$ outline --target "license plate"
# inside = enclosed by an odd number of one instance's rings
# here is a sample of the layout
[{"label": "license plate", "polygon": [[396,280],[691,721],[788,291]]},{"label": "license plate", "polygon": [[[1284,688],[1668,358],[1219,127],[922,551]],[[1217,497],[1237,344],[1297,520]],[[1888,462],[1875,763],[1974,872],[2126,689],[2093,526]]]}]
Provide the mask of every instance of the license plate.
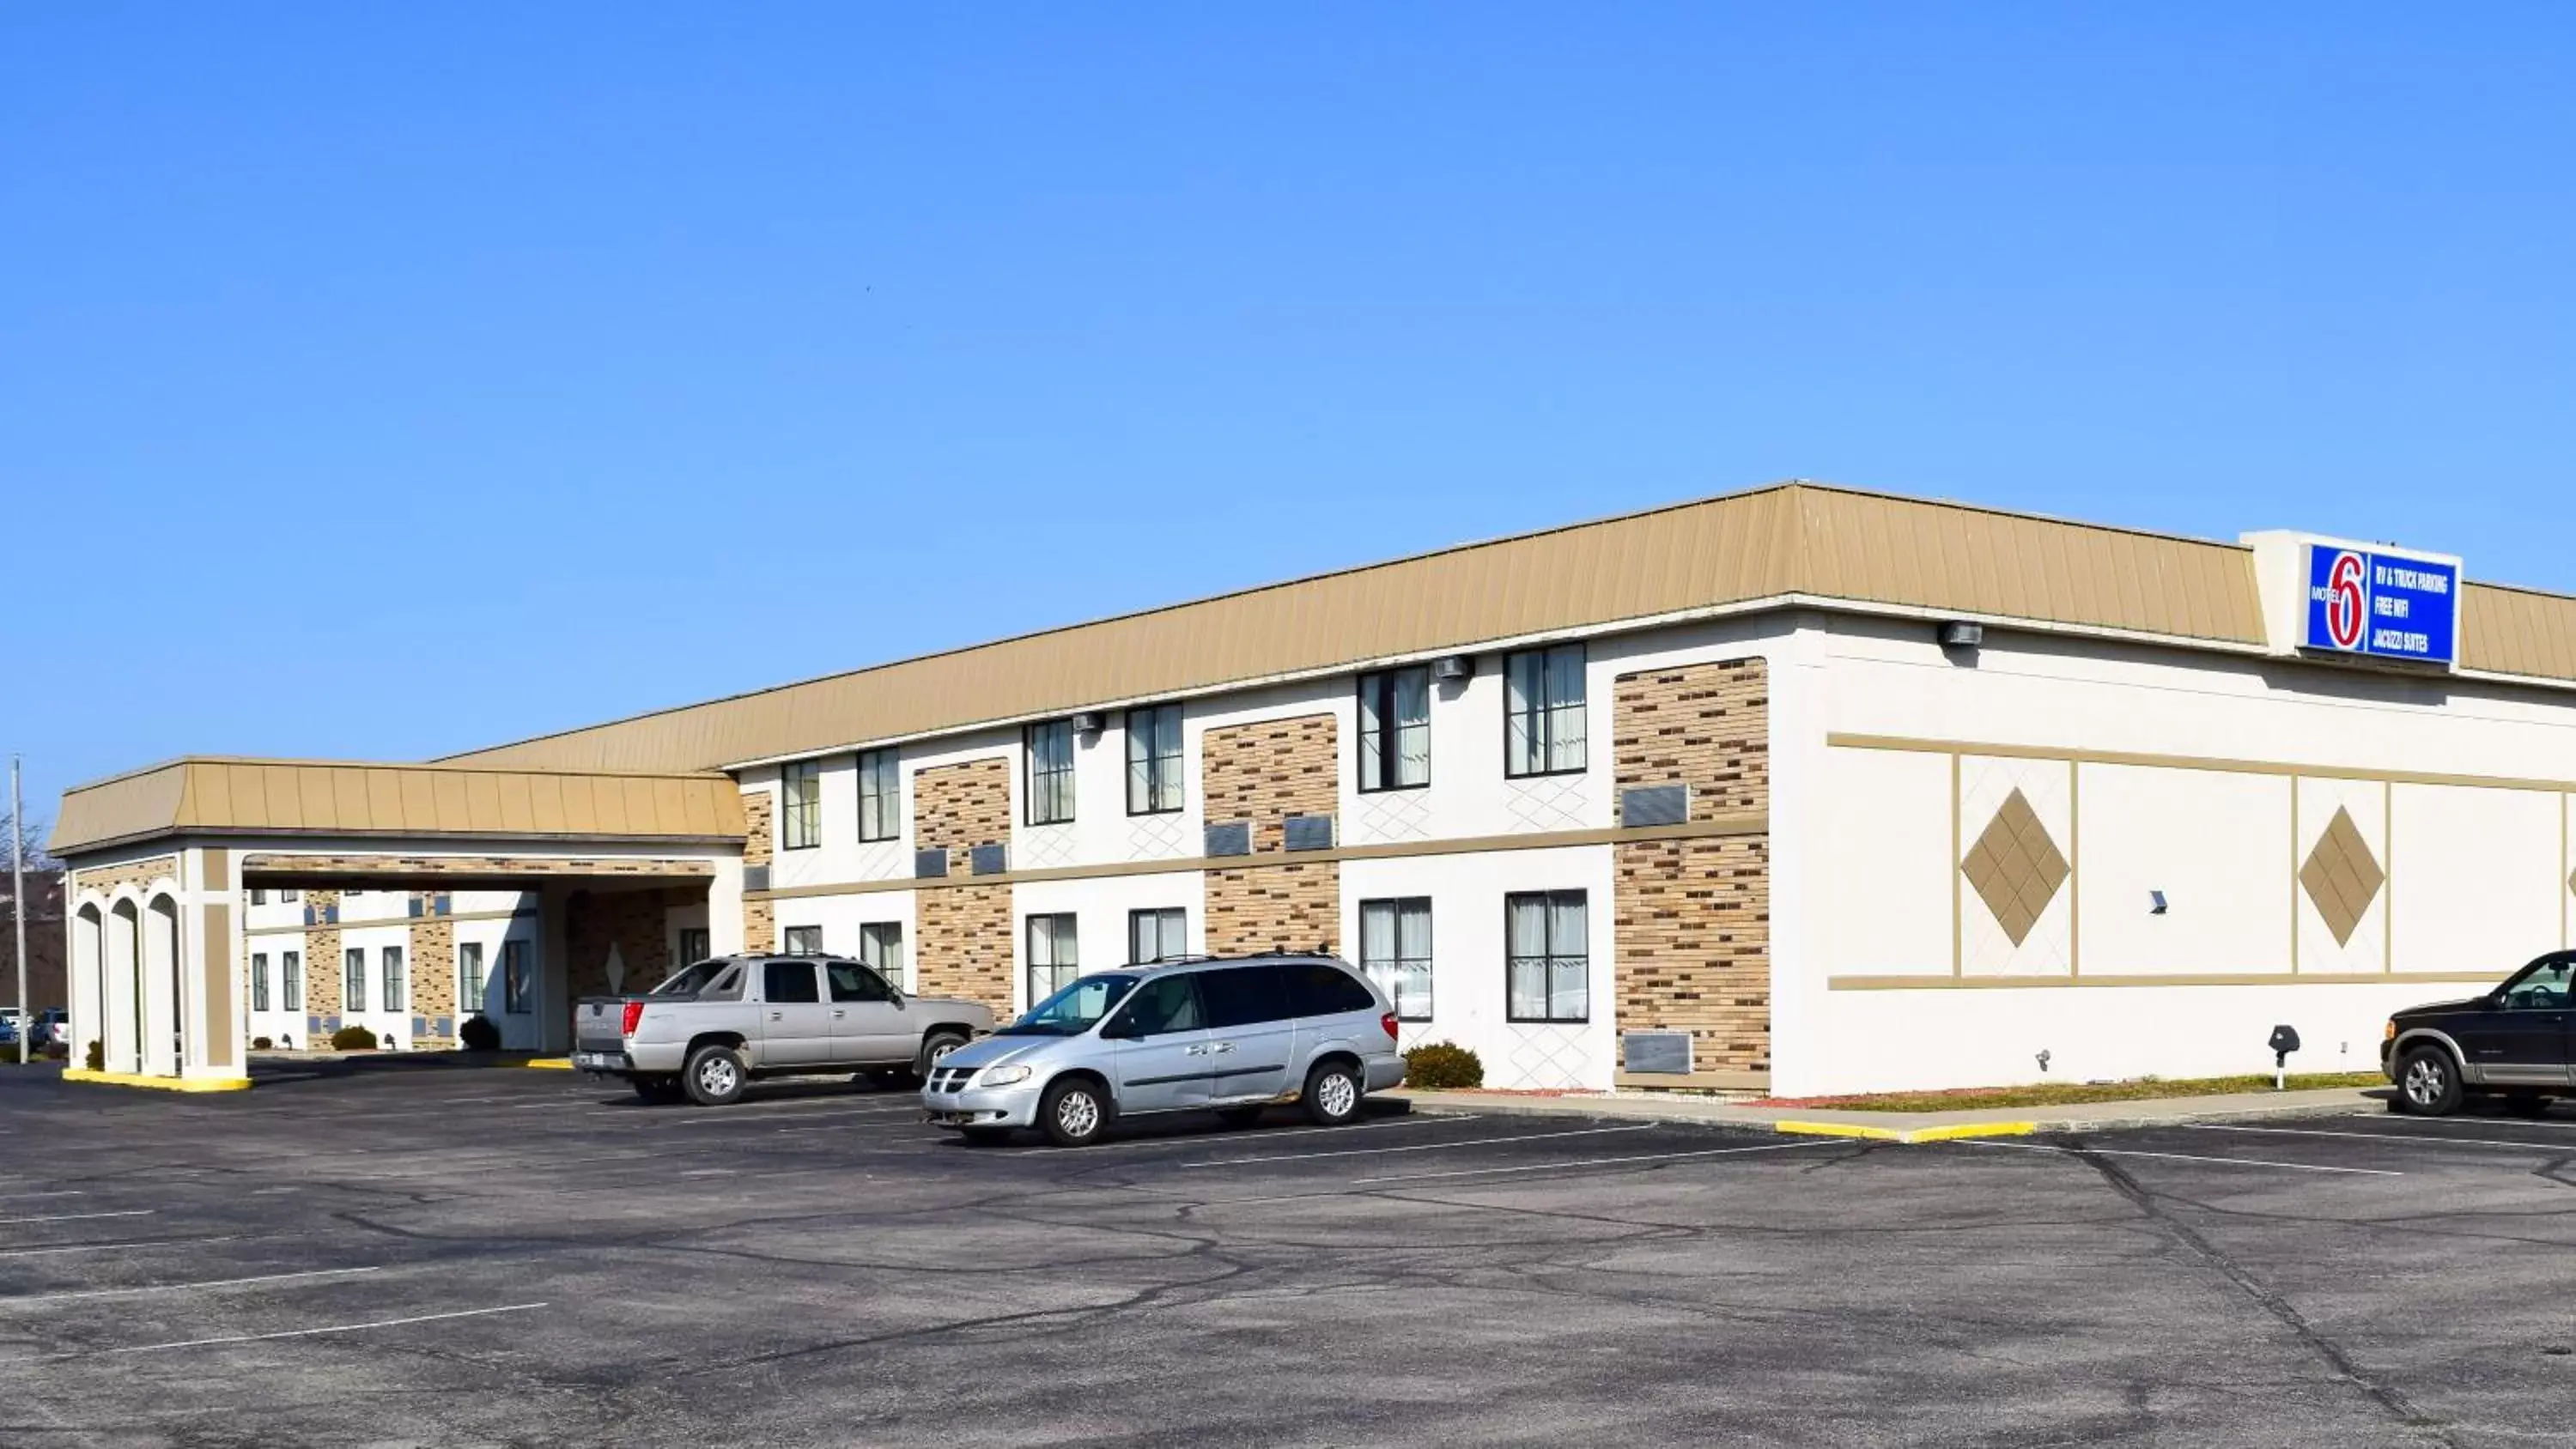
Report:
[{"label": "license plate", "polygon": [[621,1064],[617,1058],[605,1054],[595,1053],[582,1053],[576,1055],[575,1062],[578,1068],[604,1070],[612,1069]]}]

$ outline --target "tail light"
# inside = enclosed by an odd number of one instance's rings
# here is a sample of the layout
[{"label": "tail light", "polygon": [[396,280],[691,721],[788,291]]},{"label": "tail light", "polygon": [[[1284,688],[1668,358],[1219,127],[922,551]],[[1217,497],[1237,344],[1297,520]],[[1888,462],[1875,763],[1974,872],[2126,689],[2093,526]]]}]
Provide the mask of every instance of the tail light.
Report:
[{"label": "tail light", "polygon": [[621,1034],[627,1037],[633,1036],[637,1030],[646,1004],[642,1002],[627,1002],[623,1007]]},{"label": "tail light", "polygon": [[1382,1013],[1381,1025],[1385,1032],[1391,1040],[1397,1039],[1399,1034],[1399,1020],[1397,1014],[1393,1012]]}]

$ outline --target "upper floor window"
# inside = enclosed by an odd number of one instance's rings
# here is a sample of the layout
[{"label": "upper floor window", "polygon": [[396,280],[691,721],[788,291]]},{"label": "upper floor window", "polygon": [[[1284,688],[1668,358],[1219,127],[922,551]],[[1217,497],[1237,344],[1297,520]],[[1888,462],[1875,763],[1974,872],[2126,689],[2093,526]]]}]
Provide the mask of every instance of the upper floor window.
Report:
[{"label": "upper floor window", "polygon": [[1585,647],[1575,644],[1509,654],[1506,663],[1506,774],[1513,777],[1579,772],[1587,766]]},{"label": "upper floor window", "polygon": [[783,933],[785,954],[797,956],[817,956],[823,954],[823,929],[818,925],[786,927]]},{"label": "upper floor window", "polygon": [[859,839],[864,842],[894,840],[900,833],[900,793],[898,752],[892,748],[861,753],[858,759]]},{"label": "upper floor window", "polygon": [[1164,813],[1183,808],[1182,709],[1176,704],[1128,710],[1126,717],[1129,814]]},{"label": "upper floor window", "polygon": [[1430,778],[1429,671],[1425,666],[1362,675],[1358,684],[1359,748],[1359,790],[1366,791],[1427,787]]},{"label": "upper floor window", "polygon": [[1069,720],[1059,720],[1028,726],[1026,733],[1026,823],[1035,825],[1070,822],[1075,816],[1075,787],[1072,728]]},{"label": "upper floor window", "polygon": [[780,828],[782,848],[791,850],[815,847],[821,843],[821,774],[819,761],[800,761],[783,766],[781,776]]}]

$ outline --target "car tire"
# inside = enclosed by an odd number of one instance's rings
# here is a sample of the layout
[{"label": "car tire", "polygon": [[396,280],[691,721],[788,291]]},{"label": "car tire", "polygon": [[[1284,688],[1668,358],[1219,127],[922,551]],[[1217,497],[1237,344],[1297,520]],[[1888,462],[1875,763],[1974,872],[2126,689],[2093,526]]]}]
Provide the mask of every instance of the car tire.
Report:
[{"label": "car tire", "polygon": [[926,1080],[932,1066],[941,1058],[967,1043],[968,1037],[953,1031],[934,1031],[924,1037],[914,1065],[915,1076]]},{"label": "car tire", "polygon": [[2393,1104],[2411,1115],[2444,1116],[2459,1109],[2464,1097],[2457,1064],[2442,1047],[2429,1045],[2412,1048],[2400,1061]]},{"label": "car tire", "polygon": [[968,1146],[981,1148],[1005,1145],[1012,1135],[1012,1129],[1005,1127],[971,1127],[961,1129],[962,1138]]},{"label": "car tire", "polygon": [[1362,1091],[1360,1080],[1351,1066],[1340,1062],[1321,1062],[1309,1071],[1301,1097],[1301,1103],[1310,1121],[1320,1126],[1338,1126],[1352,1121],[1359,1114]]},{"label": "car tire", "polygon": [[700,1048],[690,1056],[682,1077],[683,1090],[690,1100],[702,1106],[727,1106],[739,1099],[748,1081],[747,1070],[740,1053],[717,1044]]},{"label": "car tire", "polygon": [[631,1079],[631,1084],[637,1096],[648,1104],[672,1104],[681,1101],[685,1094],[678,1079],[665,1076],[640,1076]]},{"label": "car tire", "polygon": [[1223,1125],[1232,1128],[1248,1127],[1259,1121],[1265,1109],[1260,1105],[1246,1105],[1217,1109],[1216,1116]]},{"label": "car tire", "polygon": [[1067,1078],[1052,1083],[1043,1094],[1038,1113],[1038,1124],[1054,1144],[1060,1147],[1081,1147],[1097,1142],[1106,1131],[1112,1110],[1104,1089],[1095,1082],[1081,1078]]}]

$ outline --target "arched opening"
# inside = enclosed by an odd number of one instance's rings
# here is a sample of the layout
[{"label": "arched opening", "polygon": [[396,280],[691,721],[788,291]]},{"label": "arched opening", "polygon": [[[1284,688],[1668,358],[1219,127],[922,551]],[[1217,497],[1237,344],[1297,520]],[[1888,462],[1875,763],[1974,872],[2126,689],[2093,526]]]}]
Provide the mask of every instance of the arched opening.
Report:
[{"label": "arched opening", "polygon": [[82,905],[76,913],[72,940],[73,958],[67,988],[74,1029],[66,1046],[73,1065],[85,1064],[87,1042],[101,1039],[105,1018],[105,923],[100,909],[93,903]]},{"label": "arched opening", "polygon": [[141,1049],[145,1038],[141,1022],[141,935],[139,911],[131,898],[115,902],[108,920],[106,962],[102,983],[102,1005],[99,1027],[105,1062],[112,1069],[139,1073],[142,1069]]},{"label": "arched opening", "polygon": [[[152,1035],[146,1039],[145,1057],[157,1061],[166,1048],[166,1075],[181,1075],[186,1058],[184,1047],[185,994],[178,938],[178,921],[175,901],[165,894],[154,898],[149,907],[145,946],[145,977],[138,985],[138,995],[160,997],[167,1005],[145,1013],[138,1019],[153,1023]],[[147,981],[152,991],[142,991]]]}]

